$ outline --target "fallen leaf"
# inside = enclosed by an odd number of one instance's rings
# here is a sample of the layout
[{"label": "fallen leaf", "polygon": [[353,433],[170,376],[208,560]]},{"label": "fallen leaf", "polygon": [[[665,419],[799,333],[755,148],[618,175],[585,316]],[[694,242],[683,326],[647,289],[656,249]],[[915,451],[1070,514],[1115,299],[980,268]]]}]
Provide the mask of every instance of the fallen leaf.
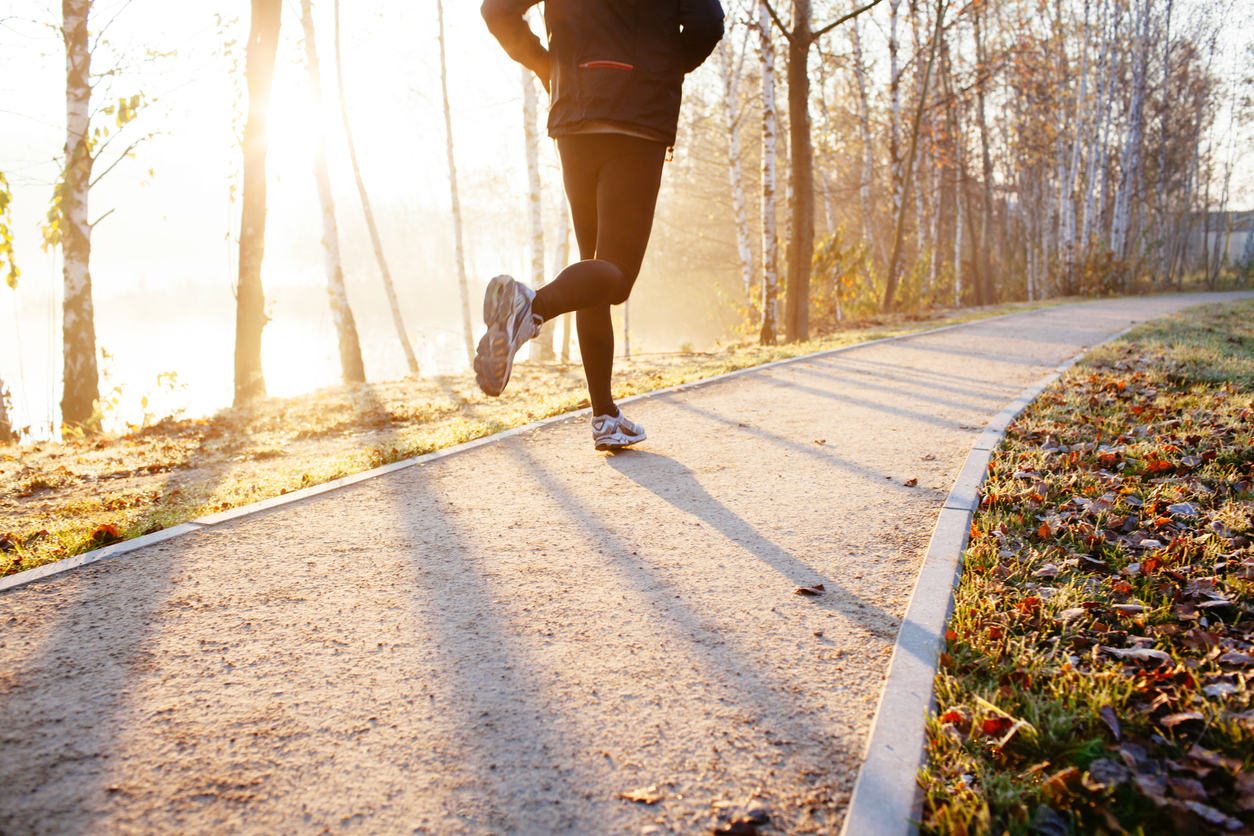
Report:
[{"label": "fallen leaf", "polygon": [[1100,791],[1109,787],[1117,786],[1128,780],[1129,772],[1126,767],[1110,759],[1104,758],[1094,761],[1091,765],[1082,782],[1086,788],[1092,791]]},{"label": "fallen leaf", "polygon": [[1193,504],[1186,502],[1167,506],[1168,513],[1178,516],[1190,517],[1198,515],[1198,509]]},{"label": "fallen leaf", "polygon": [[981,725],[982,732],[987,736],[999,738],[1008,732],[1014,724],[1013,720],[1007,717],[991,717],[983,721]]},{"label": "fallen leaf", "polygon": [[1187,753],[1188,757],[1205,764],[1217,767],[1221,767],[1233,772],[1241,770],[1243,761],[1233,758],[1227,757],[1218,753],[1195,744]]},{"label": "fallen leaf", "polygon": [[1030,827],[1030,832],[1039,836],[1068,836],[1072,830],[1066,820],[1051,808],[1046,805],[1039,805],[1035,812]]},{"label": "fallen leaf", "polygon": [[1224,664],[1237,665],[1249,665],[1254,664],[1254,657],[1247,653],[1238,651],[1228,651],[1218,657],[1218,661]]},{"label": "fallen leaf", "polygon": [[1230,817],[1214,808],[1195,801],[1189,800],[1184,802],[1185,807],[1208,823],[1234,831],[1242,828],[1243,824],[1240,820]]},{"label": "fallen leaf", "polygon": [[1171,662],[1171,656],[1163,651],[1150,648],[1139,648],[1123,649],[1108,647],[1101,647],[1107,652],[1120,658],[1141,662],[1153,662],[1157,664],[1167,664]]},{"label": "fallen leaf", "polygon": [[1099,711],[1099,715],[1112,732],[1116,741],[1121,740],[1121,727],[1117,716],[1110,705],[1102,707]]},{"label": "fallen leaf", "polygon": [[616,793],[614,797],[624,800],[651,805],[663,800],[665,796],[659,791],[657,785],[652,785],[648,787],[639,788],[626,792]]},{"label": "fallen leaf", "polygon": [[1032,573],[1032,577],[1052,578],[1057,577],[1060,571],[1056,565],[1052,563],[1047,563]]},{"label": "fallen leaf", "polygon": [[913,487],[917,486],[918,482],[918,478],[912,478],[903,483],[907,487]]},{"label": "fallen leaf", "polygon": [[1176,797],[1184,800],[1203,801],[1209,800],[1208,794],[1199,780],[1187,778],[1168,778],[1168,784]]},{"label": "fallen leaf", "polygon": [[1172,714],[1160,719],[1159,724],[1169,729],[1173,729],[1175,726],[1188,721],[1199,721],[1205,719],[1201,713],[1193,711]]},{"label": "fallen leaf", "polygon": [[815,597],[825,594],[825,588],[823,584],[819,583],[808,587],[800,587],[796,589],[794,594]]},{"label": "fallen leaf", "polygon": [[813,442],[820,445],[825,445],[826,443],[826,439],[817,439]]},{"label": "fallen leaf", "polygon": [[1048,523],[1043,523],[1037,531],[1038,536],[1043,539],[1045,539],[1049,537],[1051,533],[1051,528]]}]

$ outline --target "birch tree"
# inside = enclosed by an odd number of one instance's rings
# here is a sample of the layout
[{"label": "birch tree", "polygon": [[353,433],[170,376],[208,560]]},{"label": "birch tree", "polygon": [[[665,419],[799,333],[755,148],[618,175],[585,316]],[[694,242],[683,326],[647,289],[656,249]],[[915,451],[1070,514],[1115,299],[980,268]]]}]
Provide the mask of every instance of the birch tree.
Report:
[{"label": "birch tree", "polygon": [[784,324],[785,338],[789,343],[809,340],[809,310],[811,266],[814,250],[814,190],[813,151],[809,110],[810,82],[807,66],[811,47],[823,36],[839,25],[874,7],[882,0],[875,0],[818,29],[812,29],[811,0],[791,0],[791,27],[785,25],[767,0],[761,0],[772,20],[784,35],[788,46],[787,62],[790,150],[791,225],[788,243],[788,272]]},{"label": "birch tree", "polygon": [[443,6],[443,0],[437,0],[438,22],[438,37],[440,52],[441,86],[443,99],[447,156],[454,230],[455,254],[462,310],[463,330],[468,364],[473,364],[475,349],[470,309],[469,288],[465,262],[461,211],[456,172],[450,101],[448,90],[448,78]]},{"label": "birch tree", "polygon": [[753,261],[750,243],[750,234],[745,205],[745,198],[740,159],[738,93],[740,71],[738,67],[733,69],[729,53],[728,38],[724,37],[718,44],[718,64],[722,87],[723,114],[728,136],[728,168],[737,236],[737,249],[741,270],[744,298],[747,306],[751,304],[751,288],[753,269]]},{"label": "birch tree", "polygon": [[762,258],[763,270],[761,313],[759,344],[767,346],[776,344],[778,330],[778,237],[776,195],[777,189],[776,106],[775,102],[774,51],[771,36],[771,24],[767,0],[758,0],[758,30],[762,109],[761,193]]},{"label": "birch tree", "polygon": [[268,320],[261,277],[261,268],[264,255],[266,215],[266,158],[268,146],[268,112],[280,26],[281,0],[252,0],[252,12],[245,71],[249,102],[243,138],[243,172],[236,325],[235,364],[235,406],[267,396],[261,358],[262,331]]},{"label": "birch tree", "polygon": [[364,368],[356,325],[346,291],[335,211],[326,154],[325,115],[323,111],[320,68],[317,52],[311,0],[302,0],[301,6],[308,77],[316,122],[314,137],[314,170],[322,213],[324,259],[328,285],[328,294],[333,322],[336,328],[343,381],[349,383],[365,382]]},{"label": "birch tree", "polygon": [[[524,105],[524,129],[525,153],[528,175],[528,212],[530,223],[531,267],[531,285],[534,290],[539,290],[546,284],[543,216],[542,218],[542,187],[539,164],[539,153],[540,133],[538,123],[538,99],[535,76],[527,67],[521,67]],[[553,324],[547,324],[536,339],[538,358],[543,361],[550,361],[554,358],[553,343]]]},{"label": "birch tree", "polygon": [[[569,209],[564,192],[558,200],[558,216],[557,239],[555,249],[553,274],[557,275],[570,263],[570,220]],[[565,364],[570,363],[570,350],[573,325],[573,313],[562,314],[562,337],[560,355],[560,363]]]},{"label": "birch tree", "polygon": [[[878,237],[874,228],[874,160],[875,156],[870,125],[867,72],[862,45],[860,20],[856,16],[851,23],[851,38],[860,136],[863,148],[862,169],[859,186],[863,223],[863,234],[868,243],[868,251],[874,254]],[[887,262],[887,252],[881,252],[882,261]]]},{"label": "birch tree", "polygon": [[417,377],[421,371],[405,325],[396,291],[384,253],[368,194],[360,168],[350,123],[343,79],[343,67],[340,45],[339,0],[335,0],[335,47],[337,84],[340,109],[352,167],[366,222],[389,305],[394,327],[406,358],[410,376]]},{"label": "birch tree", "polygon": [[64,283],[63,323],[63,395],[61,403],[62,421],[68,424],[82,427],[92,418],[99,395],[91,277],[89,269],[92,225],[88,220],[89,192],[94,161],[90,138],[91,54],[87,27],[92,0],[62,0],[62,30],[66,53],[66,139],[64,149],[64,169],[54,202],[54,209],[59,211]]}]

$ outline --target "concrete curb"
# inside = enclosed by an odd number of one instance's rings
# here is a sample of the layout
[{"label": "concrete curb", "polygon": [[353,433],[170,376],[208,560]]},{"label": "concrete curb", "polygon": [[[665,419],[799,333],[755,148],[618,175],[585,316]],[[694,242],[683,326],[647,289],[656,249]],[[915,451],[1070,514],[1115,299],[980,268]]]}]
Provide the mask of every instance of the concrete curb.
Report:
[{"label": "concrete curb", "polygon": [[[383,466],[197,519],[175,527],[115,544],[11,575],[0,579],[0,593],[123,555],[169,539],[308,499],[399,470],[463,453],[483,445],[497,442],[553,424],[590,415],[590,409],[585,408],[544,419],[410,459]],[[713,384],[741,375],[879,344],[918,337],[1067,306],[1060,305],[1005,314],[947,326],[856,343],[752,366],[622,399],[618,403],[626,404]]]},{"label": "concrete curb", "polygon": [[1097,348],[1127,335],[1131,326],[1082,351],[1024,391],[990,421],[970,453],[941,510],[900,629],[859,773],[841,833],[845,836],[917,836],[924,798],[916,777],[926,758],[926,721],[935,710],[933,686],[947,622],[953,610],[954,592],[961,578],[962,557],[993,451],[1004,437],[1006,429],[1032,402],[1079,360]]}]

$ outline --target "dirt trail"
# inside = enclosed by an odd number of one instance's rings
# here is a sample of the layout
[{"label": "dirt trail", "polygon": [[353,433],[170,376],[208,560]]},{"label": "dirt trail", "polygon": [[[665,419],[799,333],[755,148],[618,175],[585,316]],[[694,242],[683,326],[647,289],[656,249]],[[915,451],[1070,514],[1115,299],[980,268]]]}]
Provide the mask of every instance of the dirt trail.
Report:
[{"label": "dirt trail", "polygon": [[[772,817],[764,833],[837,833],[896,632],[936,514],[981,426],[1017,393],[1064,359],[1137,321],[1226,295],[1104,302],[1050,309],[809,359],[630,404],[625,410],[651,434],[639,450],[610,456],[594,453],[586,420],[571,420],[304,502],[229,523],[0,596],[0,833],[249,833],[616,834],[707,833],[754,798]],[[652,806],[615,797],[648,786],[663,798]],[[816,582],[827,586],[821,598],[793,594]]]}]

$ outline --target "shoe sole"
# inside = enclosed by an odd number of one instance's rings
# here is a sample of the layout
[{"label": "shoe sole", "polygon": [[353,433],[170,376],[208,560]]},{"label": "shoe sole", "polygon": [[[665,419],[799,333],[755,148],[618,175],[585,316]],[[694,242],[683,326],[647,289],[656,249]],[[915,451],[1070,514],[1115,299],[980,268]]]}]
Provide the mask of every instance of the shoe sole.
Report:
[{"label": "shoe sole", "polygon": [[620,441],[612,441],[604,440],[596,443],[594,448],[598,451],[607,451],[620,450],[630,446],[647,440],[647,433],[642,431],[639,436],[625,436],[620,433],[616,434],[624,440]]},{"label": "shoe sole", "polygon": [[516,294],[513,289],[511,279],[506,276],[497,276],[490,281],[484,296],[483,319],[488,328],[479,343],[473,365],[476,373],[476,382],[484,393],[493,397],[499,396],[507,385],[511,375],[514,355],[504,326],[512,312]]}]

